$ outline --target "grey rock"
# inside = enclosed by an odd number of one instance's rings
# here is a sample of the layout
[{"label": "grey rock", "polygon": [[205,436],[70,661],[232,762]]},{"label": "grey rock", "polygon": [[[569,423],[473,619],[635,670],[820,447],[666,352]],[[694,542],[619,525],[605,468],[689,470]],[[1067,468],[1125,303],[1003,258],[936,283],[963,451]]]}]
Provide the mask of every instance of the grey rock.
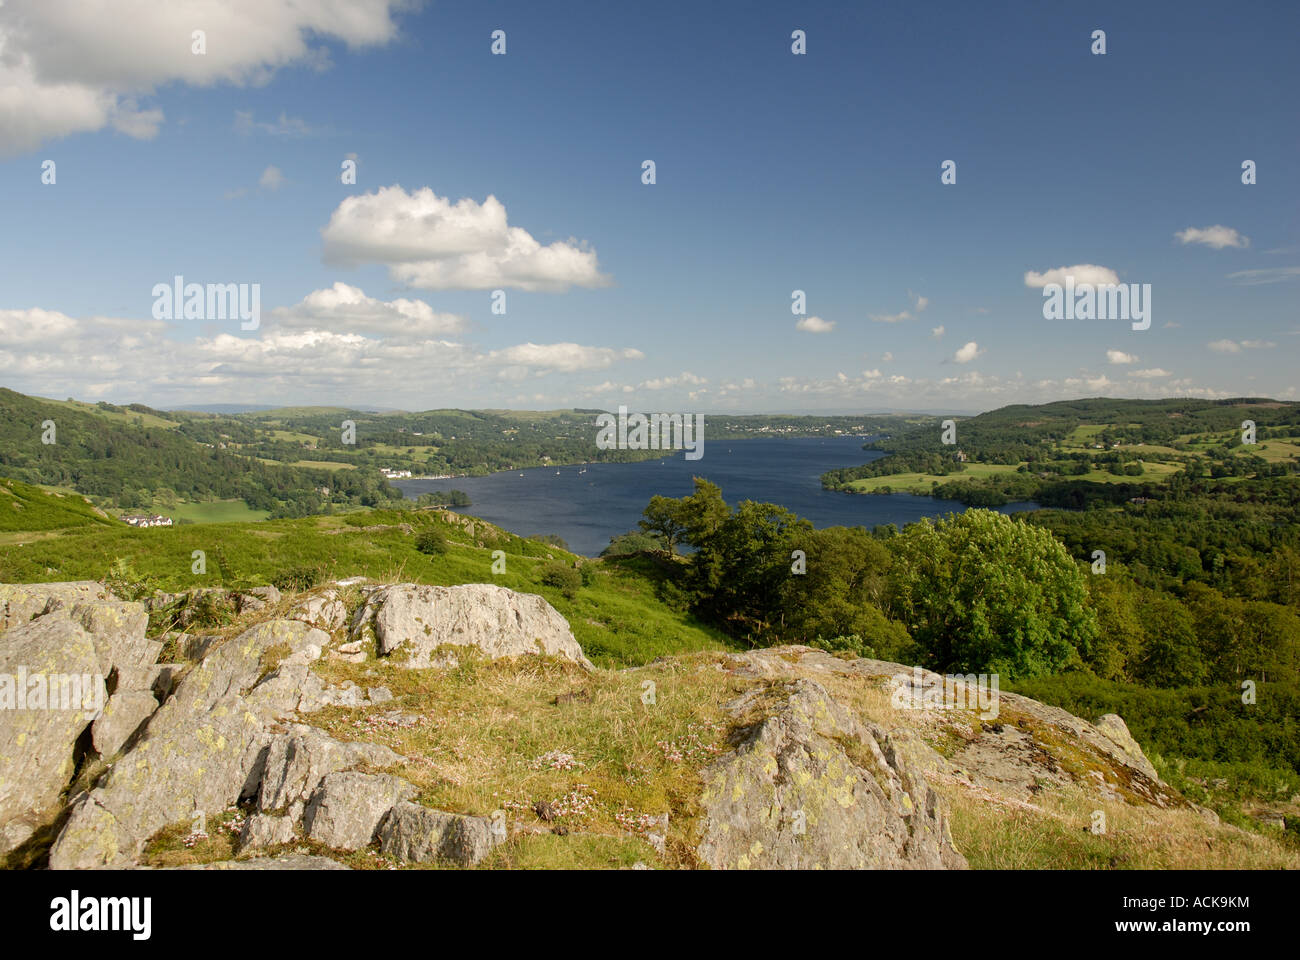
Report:
[{"label": "grey rock", "polygon": [[405,800],[395,805],[380,825],[378,835],[381,853],[397,859],[418,862],[443,862],[472,867],[482,861],[501,840],[493,831],[491,821],[487,818],[463,815],[434,810]]},{"label": "grey rock", "polygon": [[[944,802],[877,726],[860,722],[816,681],[798,678],[782,689],[789,695],[769,709],[746,702],[737,710],[759,709],[762,715],[752,722],[736,751],[719,759],[703,771],[700,859],[715,869],[765,869],[964,868],[967,862],[951,843]],[[852,756],[844,744],[854,744]]]},{"label": "grey rock", "polygon": [[158,708],[158,702],[150,691],[120,689],[107,699],[103,713],[92,723],[92,742],[97,753],[102,757],[107,758],[118,752],[122,747],[144,724]]},{"label": "grey rock", "polygon": [[1124,721],[1118,714],[1106,714],[1099,718],[1095,724],[1096,729],[1114,742],[1130,760],[1134,766],[1152,780],[1159,780],[1157,772],[1131,734]]},{"label": "grey rock", "polygon": [[100,714],[106,701],[106,690],[92,636],[61,610],[8,630],[0,638],[0,828],[18,820],[21,825],[6,832],[5,837],[16,836],[49,820],[57,811],[60,796],[75,770],[75,746],[80,736]]},{"label": "grey rock", "polygon": [[408,667],[426,667],[448,661],[440,647],[469,647],[490,658],[543,654],[566,658],[592,669],[564,618],[541,596],[520,593],[490,584],[473,584],[451,587],[399,584],[380,588],[370,595],[353,620],[351,640],[363,639],[367,629],[373,630],[381,657],[401,652]]},{"label": "grey rock", "polygon": [[304,621],[328,631],[332,631],[344,627],[347,622],[347,608],[337,597],[336,591],[328,589],[321,593],[307,598],[295,605],[288,615],[290,618]]},{"label": "grey rock", "polygon": [[247,818],[241,831],[239,839],[239,852],[290,843],[295,840],[295,820],[288,816],[279,817],[262,814],[256,814]]},{"label": "grey rock", "polygon": [[200,712],[227,695],[247,693],[280,662],[296,654],[308,655],[313,648],[318,655],[321,648],[328,640],[328,635],[301,622],[289,620],[272,620],[258,624],[241,634],[219,645],[185,676],[171,699],[191,713]]},{"label": "grey rock", "polygon": [[369,845],[379,824],[396,803],[411,799],[417,792],[415,786],[396,777],[352,772],[339,772],[326,775],[306,808],[303,821],[307,834],[312,839],[339,850],[357,850]]},{"label": "grey rock", "polygon": [[261,721],[238,695],[230,694],[197,712],[173,698],[156,712],[139,741],[99,781],[94,788],[74,803],[70,817],[51,847],[49,863],[55,869],[126,865],[138,856],[148,838],[163,826],[191,819],[198,811],[212,816],[256,790],[262,771],[268,737]]},{"label": "grey rock", "polygon": [[116,599],[104,584],[93,581],[34,584],[0,584],[0,632],[24,625],[49,609],[60,606],[67,606],[80,601],[95,601]]},{"label": "grey rock", "polygon": [[155,663],[162,644],[147,639],[148,613],[143,603],[110,600],[78,601],[70,605],[70,616],[81,624],[85,630],[93,636],[100,664],[100,672],[106,676],[116,667],[144,665]]},{"label": "grey rock", "polygon": [[286,733],[275,736],[270,743],[264,767],[264,773],[258,796],[258,809],[264,811],[281,810],[296,802],[302,803],[310,799],[323,779],[330,774],[363,765],[385,767],[400,762],[401,757],[389,748],[376,744],[335,740],[316,728],[294,723]]}]

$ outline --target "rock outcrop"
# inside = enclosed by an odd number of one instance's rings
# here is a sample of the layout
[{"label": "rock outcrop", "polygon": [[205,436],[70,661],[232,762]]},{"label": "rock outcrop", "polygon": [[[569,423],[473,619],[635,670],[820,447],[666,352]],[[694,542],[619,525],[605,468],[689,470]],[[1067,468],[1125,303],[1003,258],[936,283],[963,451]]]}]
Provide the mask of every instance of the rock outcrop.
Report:
[{"label": "rock outcrop", "polygon": [[858,721],[817,682],[799,678],[788,685],[760,688],[727,706],[732,715],[758,714],[744,726],[737,750],[713,763],[704,773],[701,861],[716,869],[827,869],[964,868],[967,861],[953,846],[940,797],[879,727]]},{"label": "rock outcrop", "polygon": [[373,590],[353,620],[351,640],[363,639],[367,630],[373,631],[380,656],[399,655],[411,667],[448,666],[456,664],[456,655],[448,647],[469,647],[489,658],[544,654],[569,659],[591,668],[565,620],[544,598],[488,584],[443,587],[414,584],[398,584]]},{"label": "rock outcrop", "polygon": [[106,695],[93,637],[62,610],[10,629],[0,637],[0,854],[18,845],[56,811],[60,796],[75,772],[77,740],[102,711]]},{"label": "rock outcrop", "polygon": [[[574,770],[574,791],[524,803],[504,788],[498,798],[514,821],[428,805],[497,754],[461,737],[460,677],[443,673],[406,675],[405,668],[448,666],[463,657],[510,658],[544,654],[593,670],[564,619],[543,599],[490,585],[334,584],[290,603],[271,591],[245,591],[240,626],[207,635],[168,635],[167,649],[187,662],[155,663],[164,642],[146,637],[145,606],[120,600],[97,583],[0,587],[0,705],[5,705],[4,677],[20,672],[96,678],[75,710],[0,710],[0,853],[46,851],[54,869],[137,865],[151,839],[172,837],[201,814],[235,835],[238,860],[201,865],[203,869],[315,869],[368,861],[479,866],[513,833],[578,833],[596,796],[576,781],[582,764],[566,742],[532,762],[534,771]],[[717,717],[677,742],[658,742],[668,764],[691,763],[686,780],[701,787],[683,808],[619,811],[612,821],[669,864],[731,869],[961,869],[968,864],[951,836],[947,803],[972,798],[1026,811],[1044,790],[1085,791],[1090,798],[1180,811],[1192,806],[1164,782],[1117,715],[1092,723],[1024,697],[1001,692],[991,710],[953,708],[936,697],[951,681],[929,672],[871,659],[845,660],[811,648],[793,646],[703,657],[694,667],[729,691],[704,705]],[[536,702],[563,718],[627,693],[627,677],[599,670],[583,678],[581,695],[542,688]],[[521,663],[526,674],[572,688],[572,668]],[[685,678],[690,657],[640,667]],[[521,721],[514,711],[493,709],[493,734]],[[345,638],[346,597],[364,597]],[[456,709],[439,713],[437,698],[445,694]],[[390,700],[397,709],[367,711]]]},{"label": "rock outcrop", "polygon": [[412,802],[402,802],[392,808],[377,831],[382,854],[402,860],[418,862],[447,862],[463,866],[472,866],[481,862],[504,837],[494,832],[492,823],[488,818],[460,815],[431,809]]}]

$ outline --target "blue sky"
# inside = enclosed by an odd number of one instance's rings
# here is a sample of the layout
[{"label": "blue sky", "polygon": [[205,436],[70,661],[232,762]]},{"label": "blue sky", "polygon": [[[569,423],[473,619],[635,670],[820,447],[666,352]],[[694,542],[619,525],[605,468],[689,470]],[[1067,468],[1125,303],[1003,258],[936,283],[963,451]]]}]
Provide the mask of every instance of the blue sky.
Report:
[{"label": "blue sky", "polygon": [[[0,19],[0,384],[39,395],[171,406],[220,402],[543,408],[626,404],[634,410],[779,411],[976,410],[1079,396],[1295,396],[1300,255],[1296,40],[1300,6],[1293,3],[718,4],[424,3],[360,0],[346,6],[234,1],[205,16],[198,0],[121,0],[107,15],[85,2],[8,0]],[[1127,320],[1044,320],[1042,291],[1025,277],[1057,270],[1151,286],[1151,329],[1135,331]],[[153,287],[179,273],[192,283],[260,283],[260,328],[241,331],[238,319],[155,320]],[[792,290],[806,291],[804,330],[791,312]],[[340,164],[356,157],[356,185],[340,183]],[[491,313],[491,290],[506,290],[506,315]],[[1256,161],[1257,184],[1241,184],[1241,161]],[[791,53],[792,30],[806,30],[807,54]],[[1106,55],[1091,54],[1093,30],[1106,31]],[[940,183],[942,161],[956,162],[956,184]],[[495,29],[506,31],[505,56],[489,51]],[[192,29],[206,30],[206,53],[192,52]],[[656,184],[641,183],[642,161],[656,162]],[[55,161],[56,183],[41,183],[44,161]]]}]

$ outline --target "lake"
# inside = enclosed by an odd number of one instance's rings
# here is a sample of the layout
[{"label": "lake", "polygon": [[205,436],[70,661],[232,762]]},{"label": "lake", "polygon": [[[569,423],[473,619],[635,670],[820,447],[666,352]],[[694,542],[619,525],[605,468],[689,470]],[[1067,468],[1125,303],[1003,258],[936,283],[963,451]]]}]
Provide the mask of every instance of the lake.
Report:
[{"label": "lake", "polygon": [[[469,494],[474,504],[460,510],[522,536],[557,534],[574,552],[596,557],[613,537],[635,528],[649,499],[656,494],[677,498],[693,492],[692,478],[699,475],[719,485],[729,505],[746,499],[778,504],[811,521],[818,527],[896,525],[966,509],[958,502],[908,495],[856,495],[823,490],[819,476],[830,469],[864,464],[884,454],[862,450],[863,437],[832,438],[770,438],[708,442],[702,459],[688,462],[680,451],[661,459],[632,463],[607,463],[517,470],[484,476],[437,480],[398,480],[389,482],[411,499],[429,491],[459,489]],[[1036,503],[1017,503],[1001,508],[1004,513],[1037,508]]]}]

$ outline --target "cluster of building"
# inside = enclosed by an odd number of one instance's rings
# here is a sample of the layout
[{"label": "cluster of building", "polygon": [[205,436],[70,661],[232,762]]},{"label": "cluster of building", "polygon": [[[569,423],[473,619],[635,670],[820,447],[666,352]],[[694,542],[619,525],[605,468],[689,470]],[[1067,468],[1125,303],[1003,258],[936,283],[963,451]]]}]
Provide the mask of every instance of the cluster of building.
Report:
[{"label": "cluster of building", "polygon": [[387,479],[412,478],[412,470],[397,470],[381,467],[379,472]]},{"label": "cluster of building", "polygon": [[168,527],[173,525],[172,518],[154,514],[152,515],[123,515],[120,519],[129,525],[136,527]]}]

